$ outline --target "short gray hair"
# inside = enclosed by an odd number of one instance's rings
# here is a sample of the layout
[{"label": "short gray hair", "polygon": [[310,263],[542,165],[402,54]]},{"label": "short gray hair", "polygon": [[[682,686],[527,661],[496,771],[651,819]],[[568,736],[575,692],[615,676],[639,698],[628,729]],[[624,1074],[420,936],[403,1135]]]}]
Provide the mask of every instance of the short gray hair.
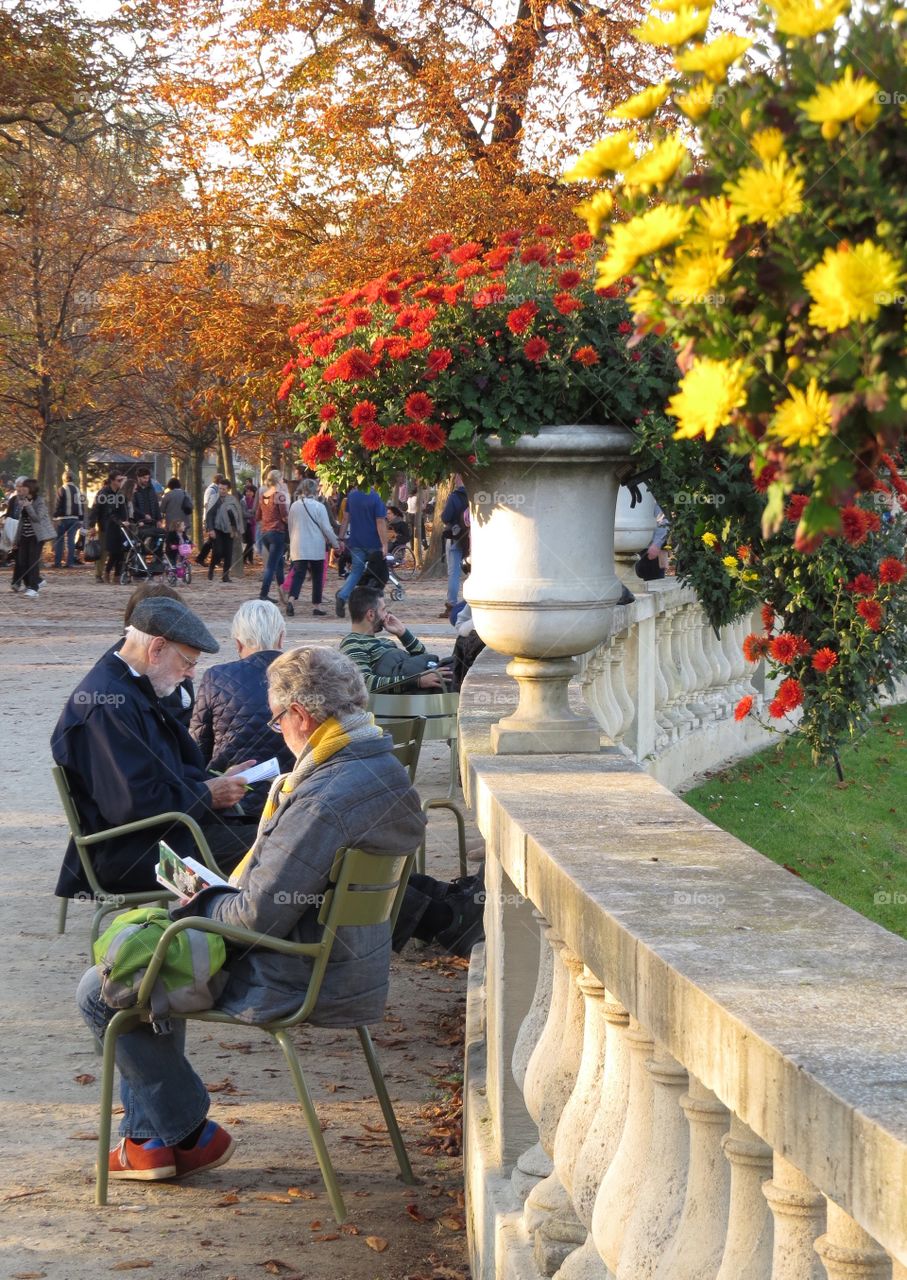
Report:
[{"label": "short gray hair", "polygon": [[319,723],[331,717],[345,717],[367,708],[368,697],[363,677],[356,665],[342,653],[324,646],[298,647],[285,653],[271,663],[268,669],[269,694],[275,703],[284,708],[298,702]]},{"label": "short gray hair", "polygon": [[255,599],[244,602],[239,608],[234,616],[231,629],[231,637],[245,647],[261,650],[278,649],[281,637],[285,632],[284,620],[277,606],[271,601]]},{"label": "short gray hair", "polygon": [[319,480],[312,478],[306,478],[300,483],[299,490],[306,496],[316,496],[318,489]]}]

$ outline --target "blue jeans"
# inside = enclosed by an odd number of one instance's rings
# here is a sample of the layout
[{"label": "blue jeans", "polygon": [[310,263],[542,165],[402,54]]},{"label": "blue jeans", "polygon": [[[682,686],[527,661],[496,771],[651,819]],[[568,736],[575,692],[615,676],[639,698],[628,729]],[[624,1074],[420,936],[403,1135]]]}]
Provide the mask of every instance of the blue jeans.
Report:
[{"label": "blue jeans", "polygon": [[452,606],[458,602],[462,572],[462,563],[464,558],[463,549],[455,545],[451,540],[447,545],[448,580],[447,587],[447,603]]},{"label": "blue jeans", "polygon": [[268,595],[272,581],[276,575],[278,583],[282,584],[284,573],[284,554],[286,542],[286,534],[282,531],[266,532],[262,537],[262,545],[268,552],[260,594],[263,599]]},{"label": "blue jeans", "polygon": [[[120,1089],[124,1112],[119,1133],[140,1142],[156,1137],[171,1148],[187,1137],[205,1120],[211,1101],[203,1083],[184,1055],[186,1026],[183,1019],[173,1019],[171,1034],[156,1035],[148,1024],[142,1023],[117,1038],[116,1063],[120,1073]],[[105,1004],[100,997],[100,978],[95,967],[83,974],[77,993],[77,1003],[84,1019],[100,1042],[115,1011]]]},{"label": "blue jeans", "polygon": [[64,544],[65,539],[67,550],[66,566],[72,568],[75,564],[75,552],[74,548],[76,532],[81,522],[77,516],[58,518],[56,522],[57,532],[54,544],[54,568],[60,568],[62,563]]},{"label": "blue jeans", "polygon": [[365,571],[369,550],[357,547],[350,547],[349,550],[352,560],[350,571],[342,589],[337,592],[337,598],[346,602],[354,589],[358,584]]}]

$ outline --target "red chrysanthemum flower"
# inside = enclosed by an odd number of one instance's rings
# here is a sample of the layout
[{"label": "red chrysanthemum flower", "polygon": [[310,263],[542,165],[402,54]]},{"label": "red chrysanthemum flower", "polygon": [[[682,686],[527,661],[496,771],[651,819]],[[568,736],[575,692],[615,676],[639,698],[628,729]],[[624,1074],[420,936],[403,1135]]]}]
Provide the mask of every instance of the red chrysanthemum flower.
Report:
[{"label": "red chrysanthemum flower", "polygon": [[427,371],[435,377],[450,366],[453,359],[452,351],[448,348],[436,348],[431,351],[427,358]]},{"label": "red chrysanthemum flower", "polygon": [[577,349],[573,354],[573,360],[582,365],[588,367],[598,364],[600,361],[600,356],[594,347],[590,345],[584,345]]},{"label": "red chrysanthemum flower", "polygon": [[549,349],[549,343],[544,339],[535,335],[525,343],[523,348],[523,352],[527,359],[533,362],[539,362],[544,358]]},{"label": "red chrysanthemum flower", "polygon": [[473,241],[459,246],[448,254],[452,263],[459,265],[477,258],[482,252],[483,247],[479,242]]},{"label": "red chrysanthemum flower", "polygon": [[432,303],[441,303],[444,299],[444,287],[434,284],[427,284],[415,292],[414,296]]},{"label": "red chrysanthemum flower", "polygon": [[846,589],[856,595],[867,596],[872,596],[875,592],[877,588],[877,581],[869,574],[864,572],[859,574],[850,582],[846,584]]},{"label": "red chrysanthemum flower", "polygon": [[349,313],[349,320],[355,327],[366,326],[372,321],[372,314],[370,309],[366,307],[353,308]]},{"label": "red chrysanthemum flower", "polygon": [[549,258],[549,252],[547,247],[543,244],[532,244],[527,246],[520,252],[520,259],[523,264],[529,264],[534,262],[545,265]]},{"label": "red chrysanthemum flower", "polygon": [[783,718],[787,710],[781,701],[776,696],[770,703],[768,707],[769,717],[777,719]]},{"label": "red chrysanthemum flower", "polygon": [[560,273],[558,277],[558,284],[561,289],[568,290],[573,289],[582,282],[582,273],[575,269],[569,269]]},{"label": "red chrysanthemum flower", "polygon": [[822,673],[826,672],[832,668],[838,662],[838,656],[836,652],[828,647],[822,647],[813,655],[812,664],[813,669]]},{"label": "red chrysanthemum flower", "polygon": [[786,678],[779,686],[776,692],[776,700],[784,707],[785,711],[792,711],[803,703],[804,691],[799,681],[793,678]]},{"label": "red chrysanthemum flower", "polygon": [[453,285],[445,286],[443,290],[443,299],[446,304],[453,306],[458,304],[463,294],[465,287],[464,283],[461,281]]},{"label": "red chrysanthemum flower", "polygon": [[372,401],[364,400],[355,404],[351,412],[351,422],[353,426],[358,429],[377,422],[377,407]]},{"label": "red chrysanthemum flower", "polygon": [[553,304],[560,314],[567,315],[585,308],[583,302],[579,299],[566,292],[558,292],[553,299]]},{"label": "red chrysanthemum flower", "polygon": [[544,221],[539,223],[538,227],[536,229],[536,234],[546,238],[550,238],[556,234],[556,228],[549,222]]},{"label": "red chrysanthemum flower", "polygon": [[536,303],[530,300],[520,305],[508,314],[506,323],[511,332],[517,335],[523,334],[530,326],[539,309]]},{"label": "red chrysanthemum flower", "polygon": [[360,288],[355,288],[341,295],[337,300],[337,304],[342,307],[348,307],[359,301],[362,295]]},{"label": "red chrysanthemum flower", "polygon": [[770,604],[766,603],[761,606],[761,619],[766,632],[770,632],[774,624],[775,618],[775,613],[773,608]]},{"label": "red chrysanthemum flower", "polygon": [[401,448],[410,442],[410,430],[407,424],[403,423],[393,423],[386,428],[384,433],[385,443],[387,447],[394,448]]},{"label": "red chrysanthemum flower", "polygon": [[484,269],[482,263],[475,261],[469,261],[458,267],[455,274],[457,280],[462,281],[483,273]]},{"label": "red chrysanthemum flower", "polygon": [[859,507],[849,506],[842,509],[841,514],[842,530],[844,538],[852,545],[858,546],[865,542],[868,532],[867,513]]},{"label": "red chrysanthemum flower", "polygon": [[294,384],[294,375],[290,374],[281,383],[276,395],[276,400],[281,401],[286,400]]},{"label": "red chrysanthemum flower", "polygon": [[389,358],[396,361],[404,359],[410,354],[411,347],[411,343],[405,339],[395,337],[388,340],[385,349]]},{"label": "red chrysanthemum flower", "polygon": [[436,257],[449,251],[454,246],[454,240],[453,236],[447,233],[441,233],[434,236],[428,241],[427,246],[428,250]]},{"label": "red chrysanthemum flower", "polygon": [[330,421],[337,416],[337,406],[331,402],[322,405],[319,411],[320,420],[325,423]]},{"label": "red chrysanthemum flower", "polygon": [[789,664],[797,654],[798,646],[796,637],[792,633],[783,632],[771,639],[768,645],[768,651],[772,659],[784,665]]},{"label": "red chrysanthemum flower", "polygon": [[760,471],[758,476],[754,476],[753,482],[754,486],[758,492],[762,493],[766,492],[769,486],[776,478],[780,470],[779,464],[772,462],[768,462]]},{"label": "red chrysanthemum flower", "polygon": [[434,452],[439,451],[445,447],[446,443],[446,436],[442,428],[436,424],[419,424],[422,425],[421,440],[422,447],[429,452]]},{"label": "red chrysanthemum flower", "polygon": [[501,283],[494,283],[477,290],[472,299],[473,308],[480,309],[502,302],[506,297],[506,286]]},{"label": "red chrysanthemum flower", "polygon": [[556,257],[557,264],[563,264],[571,262],[575,260],[577,255],[573,249],[562,247],[557,250]]},{"label": "red chrysanthemum flower", "polygon": [[501,245],[491,250],[484,255],[484,261],[488,267],[497,270],[505,267],[514,255],[514,251],[513,247],[506,245]]},{"label": "red chrysanthemum flower", "polygon": [[585,252],[591,247],[594,242],[594,238],[589,232],[579,232],[570,237],[570,241],[574,248],[579,252]]},{"label": "red chrysanthemum flower", "polygon": [[313,469],[318,465],[336,456],[337,450],[336,440],[328,432],[320,432],[306,441],[301,452],[302,459],[308,467]]},{"label": "red chrysanthemum flower", "polygon": [[747,544],[743,544],[737,547],[736,552],[737,558],[744,563],[748,563],[753,555],[751,549]]},{"label": "red chrysanthemum flower", "polygon": [[878,533],[881,529],[881,519],[878,512],[868,510],[864,512],[867,531],[871,533]]},{"label": "red chrysanthemum flower", "polygon": [[856,607],[857,612],[863,619],[868,629],[874,631],[880,631],[884,616],[882,608],[878,601],[870,599],[861,599]]},{"label": "red chrysanthemum flower", "polygon": [[767,637],[762,636],[752,633],[744,639],[742,646],[742,651],[747,661],[753,663],[757,663],[765,656],[768,651],[769,641]]},{"label": "red chrysanthemum flower", "polygon": [[287,376],[296,366],[295,359],[290,358],[281,370],[280,376],[283,378]]},{"label": "red chrysanthemum flower", "polygon": [[331,355],[336,344],[335,339],[326,334],[321,334],[312,341],[311,348],[312,355],[318,358],[325,358]]},{"label": "red chrysanthemum flower", "polygon": [[739,722],[743,720],[748,715],[752,708],[754,699],[749,695],[745,695],[738,703],[734,712],[734,719]]},{"label": "red chrysanthemum flower", "polygon": [[375,451],[383,446],[385,442],[385,434],[383,429],[375,422],[368,422],[363,427],[360,434],[360,440],[364,448],[371,452]]},{"label": "red chrysanthemum flower", "polygon": [[311,356],[300,356],[297,362],[298,368],[302,370],[306,369],[312,366],[314,362],[314,358]]},{"label": "red chrysanthemum flower", "polygon": [[793,494],[790,499],[784,513],[784,517],[789,523],[798,524],[809,501],[809,496],[801,494]]},{"label": "red chrysanthemum flower", "polygon": [[395,288],[385,287],[380,294],[380,299],[389,309],[393,309],[400,305],[402,298],[402,294],[400,290]]},{"label": "red chrysanthemum flower", "polygon": [[907,573],[907,566],[900,560],[895,557],[886,557],[879,565],[879,581],[886,584],[896,584],[902,581]]},{"label": "red chrysanthemum flower", "polygon": [[414,421],[423,421],[428,419],[434,411],[434,403],[430,396],[423,392],[414,392],[408,396],[405,402],[405,412],[407,417]]},{"label": "red chrysanthemum flower", "polygon": [[430,331],[426,329],[419,329],[412,333],[409,342],[410,352],[423,349],[431,344],[432,338]]},{"label": "red chrysanthemum flower", "polygon": [[801,657],[809,656],[812,652],[812,646],[808,640],[803,636],[794,636],[795,646],[795,652],[796,656]]},{"label": "red chrysanthemum flower", "polygon": [[[356,381],[360,379],[369,377],[373,371],[373,364],[370,355],[360,347],[353,347],[343,353],[331,367],[336,369],[336,377],[344,381]],[[323,376],[324,380],[328,380],[326,376],[327,370]]]},{"label": "red chrysanthemum flower", "polygon": [[618,334],[629,334],[633,332],[634,326],[630,321],[622,321],[618,326]]}]

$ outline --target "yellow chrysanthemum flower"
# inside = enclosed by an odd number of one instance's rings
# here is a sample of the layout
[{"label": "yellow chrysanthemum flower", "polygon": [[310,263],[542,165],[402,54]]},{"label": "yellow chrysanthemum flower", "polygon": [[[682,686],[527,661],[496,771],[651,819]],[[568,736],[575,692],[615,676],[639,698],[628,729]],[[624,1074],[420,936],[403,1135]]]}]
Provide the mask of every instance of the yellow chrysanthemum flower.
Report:
[{"label": "yellow chrysanthemum flower", "polygon": [[701,535],[701,541],[710,549],[715,547],[718,542],[717,536],[712,532],[707,532]]},{"label": "yellow chrysanthemum flower", "polygon": [[672,20],[668,21],[651,12],[643,25],[632,29],[632,33],[640,42],[651,45],[677,47],[685,43],[694,36],[703,35],[707,29],[710,18],[711,5],[703,9],[685,5],[677,9]]},{"label": "yellow chrysanthemum flower", "polygon": [[736,557],[732,555],[727,555],[722,558],[722,564],[729,569],[736,569],[738,566],[738,562]]},{"label": "yellow chrysanthemum flower", "polygon": [[809,323],[832,333],[855,322],[865,323],[875,318],[882,306],[890,305],[904,276],[901,263],[886,250],[869,239],[854,248],[845,241],[827,249],[821,262],[803,276],[803,284],[814,301],[809,314]]},{"label": "yellow chrysanthemum flower", "polygon": [[680,423],[674,434],[674,439],[691,439],[703,435],[710,441],[718,429],[728,424],[734,410],[746,401],[747,378],[743,359],[730,362],[706,358],[696,359],[682,380],[678,391],[667,404],[668,412]]},{"label": "yellow chrysanthemum flower", "polygon": [[652,115],[665,101],[670,90],[670,85],[666,80],[659,84],[648,88],[623,101],[610,111],[609,115],[614,118],[633,121],[645,119]]},{"label": "yellow chrysanthemum flower", "polygon": [[678,70],[689,72],[701,72],[714,82],[721,82],[726,78],[728,67],[748,50],[752,43],[749,39],[730,33],[723,33],[710,42],[693,45],[690,49],[676,57],[675,64]]},{"label": "yellow chrysanthemum flower", "polygon": [[763,163],[776,159],[783,149],[784,143],[784,136],[779,128],[771,127],[755,131],[750,140],[752,146]]},{"label": "yellow chrysanthemum flower", "polygon": [[854,77],[852,69],[847,67],[842,77],[830,85],[820,86],[812,97],[797,103],[811,122],[821,124],[823,137],[830,140],[837,136],[843,123],[853,119],[858,127],[865,128],[877,118],[881,107],[876,99],[881,90],[877,83],[863,76]]},{"label": "yellow chrysanthemum flower", "polygon": [[732,260],[724,256],[723,250],[719,249],[699,254],[679,254],[674,265],[662,271],[662,278],[669,288],[668,299],[682,305],[707,304],[716,300],[713,296],[720,282],[729,274],[733,265]]},{"label": "yellow chrysanthemum flower", "polygon": [[647,193],[658,187],[671,178],[687,155],[687,150],[678,139],[671,137],[655,144],[624,172],[624,182],[628,191],[638,190]]},{"label": "yellow chrysanthemum flower", "polygon": [[746,582],[757,581],[760,576],[757,572],[751,571],[744,571],[741,576],[742,580]]},{"label": "yellow chrysanthemum flower", "polygon": [[795,387],[790,388],[790,398],[776,406],[776,411],[769,430],[771,435],[778,437],[785,447],[814,447],[831,429],[832,406],[830,396],[818,387],[817,379],[811,378],[805,392]]},{"label": "yellow chrysanthemum flower", "polygon": [[601,178],[607,173],[623,170],[635,162],[636,156],[631,146],[634,136],[630,131],[623,130],[603,138],[582,154],[574,164],[563,176],[565,181],[572,182],[584,181]]},{"label": "yellow chrysanthemum flower", "polygon": [[714,92],[714,84],[708,79],[691,88],[687,93],[675,97],[674,102],[678,109],[691,120],[698,121],[708,112],[712,104]]},{"label": "yellow chrysanthemum flower", "polygon": [[798,37],[808,38],[830,28],[841,14],[849,8],[850,0],[767,0],[768,6],[776,12],[776,30],[783,34]]},{"label": "yellow chrysanthemum flower", "polygon": [[576,215],[585,221],[590,234],[597,237],[600,232],[602,224],[610,218],[614,205],[614,198],[611,190],[603,190],[596,193],[587,200],[581,202],[572,210]]},{"label": "yellow chrysanthemum flower", "polygon": [[799,212],[803,206],[802,195],[804,183],[797,166],[791,166],[783,152],[779,157],[762,168],[748,167],[740,171],[735,182],[725,184],[724,190],[728,195],[735,212],[748,223],[764,222],[769,228]]},{"label": "yellow chrysanthemum flower", "polygon": [[686,243],[692,248],[708,250],[726,246],[738,233],[740,221],[731,204],[725,197],[704,198],[694,211],[694,225]]},{"label": "yellow chrysanthemum flower", "polygon": [[596,287],[607,287],[631,272],[640,259],[670,245],[682,237],[688,228],[691,216],[690,211],[673,205],[663,204],[613,228],[605,247],[606,255],[597,265]]},{"label": "yellow chrysanthemum flower", "polygon": [[643,287],[637,287],[628,300],[628,305],[634,317],[650,318],[658,314],[661,301],[660,297],[650,289]]}]

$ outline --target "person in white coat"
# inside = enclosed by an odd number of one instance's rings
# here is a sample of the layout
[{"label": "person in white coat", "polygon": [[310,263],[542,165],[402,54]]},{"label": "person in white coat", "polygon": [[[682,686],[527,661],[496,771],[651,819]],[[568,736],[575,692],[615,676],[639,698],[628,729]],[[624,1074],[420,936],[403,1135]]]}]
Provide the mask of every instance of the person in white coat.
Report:
[{"label": "person in white coat", "polygon": [[324,504],[317,498],[318,480],[310,479],[303,480],[289,509],[289,531],[292,578],[286,603],[286,616],[294,616],[296,604],[307,572],[311,580],[313,615],[325,617],[326,611],[321,608],[324,577],[326,543],[338,550],[340,545]]}]

